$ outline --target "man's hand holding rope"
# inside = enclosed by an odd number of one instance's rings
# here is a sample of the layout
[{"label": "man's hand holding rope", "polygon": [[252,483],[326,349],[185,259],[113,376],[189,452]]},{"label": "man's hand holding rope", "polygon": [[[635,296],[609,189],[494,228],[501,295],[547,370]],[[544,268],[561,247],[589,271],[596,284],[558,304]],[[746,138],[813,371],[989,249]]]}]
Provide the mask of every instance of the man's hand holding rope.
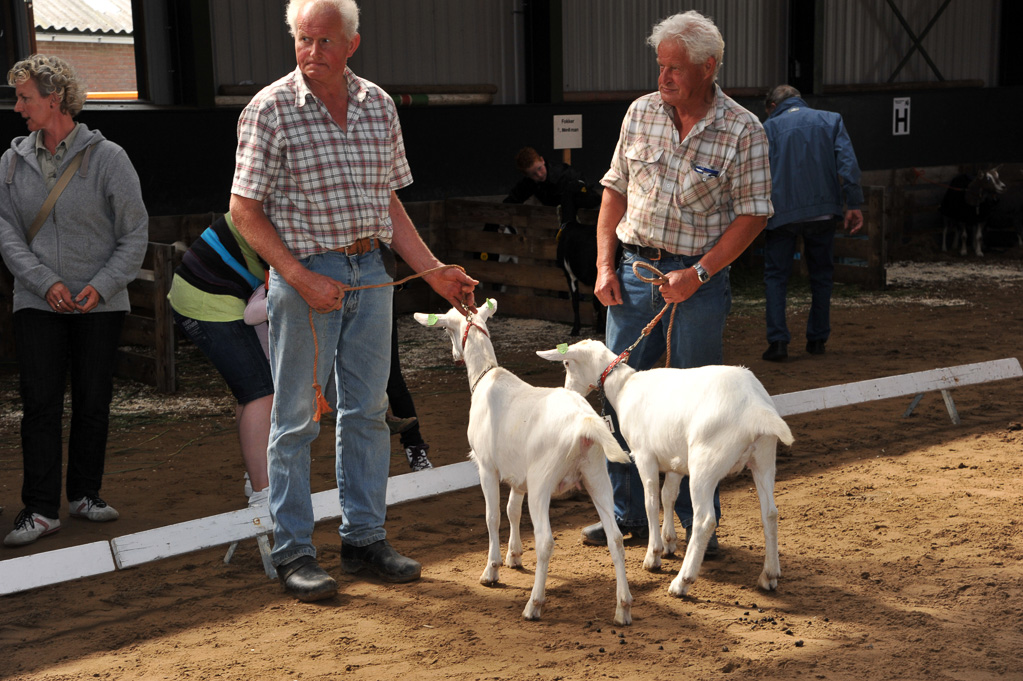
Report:
[{"label": "man's hand holding rope", "polygon": [[691,266],[683,269],[673,270],[659,278],[659,291],[666,303],[680,303],[692,296],[701,285],[696,272]]},{"label": "man's hand holding rope", "polygon": [[462,268],[455,266],[448,266],[442,269],[436,268],[422,274],[423,279],[436,293],[444,298],[455,308],[465,311],[477,312],[474,297],[474,291],[479,282],[466,274]]},{"label": "man's hand holding rope", "polygon": [[302,297],[312,309],[321,314],[341,309],[345,291],[344,285],[332,278],[301,267],[295,270],[296,276],[288,282]]}]

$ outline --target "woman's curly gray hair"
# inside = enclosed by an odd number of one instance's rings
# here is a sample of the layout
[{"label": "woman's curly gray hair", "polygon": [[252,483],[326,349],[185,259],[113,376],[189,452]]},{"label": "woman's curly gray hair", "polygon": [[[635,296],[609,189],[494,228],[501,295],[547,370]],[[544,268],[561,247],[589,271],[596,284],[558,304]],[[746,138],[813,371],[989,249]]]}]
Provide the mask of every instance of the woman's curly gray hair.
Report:
[{"label": "woman's curly gray hair", "polygon": [[82,110],[86,99],[86,91],[85,86],[70,63],[59,57],[51,55],[35,54],[16,63],[8,73],[8,85],[15,86],[21,84],[30,79],[34,81],[43,97],[56,93],[60,101],[61,111],[74,117]]}]

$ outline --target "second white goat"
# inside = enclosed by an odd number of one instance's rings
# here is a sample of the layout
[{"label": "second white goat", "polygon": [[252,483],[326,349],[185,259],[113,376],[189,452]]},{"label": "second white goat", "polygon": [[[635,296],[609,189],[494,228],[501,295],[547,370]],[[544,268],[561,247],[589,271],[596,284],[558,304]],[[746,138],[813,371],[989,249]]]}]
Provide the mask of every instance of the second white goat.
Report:
[{"label": "second white goat", "polygon": [[536,547],[537,561],[533,589],[522,615],[526,620],[539,620],[545,600],[545,584],[554,543],[549,517],[551,495],[581,483],[589,494],[603,523],[613,530],[606,533],[616,576],[616,608],[614,622],[619,625],[630,625],[632,598],[626,578],[623,541],[613,517],[613,494],[604,459],[627,464],[630,460],[585,398],[564,388],[534,387],[498,365],[485,322],[497,308],[492,298],[474,315],[468,318],[454,308],[443,315],[414,314],[420,324],[446,329],[451,341],[454,360],[465,364],[472,392],[468,431],[471,456],[478,468],[485,501],[489,545],[488,560],[479,582],[487,586],[497,584],[501,559],[499,530],[500,481],[511,487],[507,504],[510,536],[504,564],[508,567],[522,567],[522,543],[519,529],[523,496],[527,494]]},{"label": "second white goat", "polygon": [[[688,475],[694,514],[693,530],[680,571],[669,587],[670,595],[683,597],[697,577],[706,547],[716,525],[712,492],[722,479],[749,466],[758,492],[765,539],[765,563],[758,581],[761,588],[773,591],[781,574],[778,553],[778,513],[774,499],[777,442],[792,444],[793,437],[766,390],[748,369],[730,366],[710,366],[688,369],[665,368],[637,371],[622,362],[604,378],[604,395],[616,412],[622,434],[629,445],[643,484],[650,539],[643,567],[651,572],[660,568],[662,555],[672,555],[677,548],[673,509],[683,475]],[[604,372],[617,357],[602,342],[587,340],[559,349],[536,352],[543,359],[563,362],[567,372],[565,387],[585,395],[598,388]],[[666,473],[660,500],[665,511],[663,525],[658,533],[658,472]],[[605,530],[611,526],[601,518]]]}]

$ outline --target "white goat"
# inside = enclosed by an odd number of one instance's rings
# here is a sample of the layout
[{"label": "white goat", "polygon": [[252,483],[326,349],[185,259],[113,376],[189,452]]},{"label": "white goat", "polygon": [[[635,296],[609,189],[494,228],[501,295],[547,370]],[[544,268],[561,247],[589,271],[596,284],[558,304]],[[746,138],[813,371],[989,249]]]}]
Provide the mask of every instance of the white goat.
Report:
[{"label": "white goat", "polygon": [[471,458],[476,462],[485,499],[489,546],[488,560],[479,582],[489,586],[498,583],[501,556],[499,535],[500,481],[510,485],[507,512],[511,531],[504,565],[511,568],[522,566],[522,543],[519,529],[523,497],[528,492],[530,516],[533,524],[537,558],[534,586],[522,616],[528,620],[539,620],[545,599],[545,584],[554,541],[549,518],[550,497],[557,491],[584,484],[603,523],[614,530],[606,534],[617,578],[615,624],[630,625],[632,598],[626,578],[623,541],[613,517],[613,494],[604,459],[628,463],[629,458],[585,399],[564,388],[533,387],[498,365],[485,323],[497,308],[492,298],[470,319],[454,309],[441,316],[416,313],[415,319],[423,325],[444,328],[451,338],[454,361],[465,363],[472,392],[468,431]]},{"label": "white goat", "polygon": [[[630,446],[643,484],[650,540],[643,567],[651,572],[660,568],[661,555],[672,555],[677,548],[673,509],[683,475],[688,475],[694,514],[693,530],[680,571],[669,587],[670,595],[683,597],[697,577],[708,542],[716,527],[712,496],[716,485],[729,474],[740,472],[745,465],[751,469],[759,496],[765,539],[765,562],[758,584],[767,591],[776,588],[780,570],[777,539],[777,512],[773,493],[777,441],[790,445],[794,438],[765,389],[748,369],[729,366],[711,366],[689,369],[664,368],[638,371],[620,362],[604,380],[604,394],[617,413],[622,434]],[[585,340],[565,348],[536,352],[543,359],[563,362],[567,372],[565,386],[584,395],[599,387],[601,376],[617,357],[601,341]],[[659,472],[666,472],[660,501],[664,509],[664,521],[659,534],[657,528],[659,510],[657,492]],[[611,526],[601,518],[605,530]]]}]

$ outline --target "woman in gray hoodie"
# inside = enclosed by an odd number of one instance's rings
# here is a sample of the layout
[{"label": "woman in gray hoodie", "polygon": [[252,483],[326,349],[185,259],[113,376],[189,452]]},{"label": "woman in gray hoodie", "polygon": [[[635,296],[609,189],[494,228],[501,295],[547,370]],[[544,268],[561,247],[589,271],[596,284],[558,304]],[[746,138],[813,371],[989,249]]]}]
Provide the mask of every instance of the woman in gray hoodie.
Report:
[{"label": "woman in gray hoodie", "polygon": [[[23,508],[3,544],[13,546],[28,544],[60,528],[64,391],[68,372],[71,378],[71,415],[66,486],[71,516],[94,521],[114,520],[119,514],[99,497],[104,467],[115,357],[124,316],[130,308],[126,287],[138,274],[148,242],[148,220],[138,177],[124,150],[74,119],[84,105],[85,91],[71,65],[56,56],[34,55],[15,64],[7,76],[18,98],[15,110],[25,118],[30,135],[14,139],[0,161],[0,253],[15,279],[13,303],[15,346],[18,362],[23,413],[21,429],[24,472],[22,496]],[[54,204],[46,199],[66,180]]]}]

